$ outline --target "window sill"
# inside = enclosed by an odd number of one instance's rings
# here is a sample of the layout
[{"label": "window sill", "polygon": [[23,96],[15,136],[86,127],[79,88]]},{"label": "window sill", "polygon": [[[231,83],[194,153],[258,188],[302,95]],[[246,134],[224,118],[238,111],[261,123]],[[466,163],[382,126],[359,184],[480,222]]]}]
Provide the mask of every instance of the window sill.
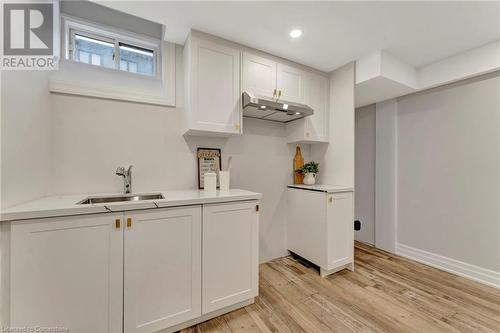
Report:
[{"label": "window sill", "polygon": [[49,89],[51,93],[55,93],[75,95],[99,98],[132,102],[145,104],[175,107],[175,98],[170,99],[155,95],[136,92],[118,90],[72,82],[60,80],[50,79]]}]

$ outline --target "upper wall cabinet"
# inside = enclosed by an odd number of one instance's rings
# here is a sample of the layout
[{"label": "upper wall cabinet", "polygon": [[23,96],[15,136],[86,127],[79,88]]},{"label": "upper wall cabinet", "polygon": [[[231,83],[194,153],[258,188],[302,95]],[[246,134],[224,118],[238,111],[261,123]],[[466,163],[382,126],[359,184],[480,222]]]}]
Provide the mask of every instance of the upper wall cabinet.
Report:
[{"label": "upper wall cabinet", "polygon": [[241,104],[240,71],[241,53],[238,48],[222,40],[193,31],[189,35],[184,51],[186,110],[188,114],[188,129],[186,134],[198,135],[227,136],[241,133]]},{"label": "upper wall cabinet", "polygon": [[240,45],[197,31],[191,31],[184,48],[185,104],[188,120],[188,128],[185,134],[209,136],[229,136],[242,133],[242,92],[248,92],[259,96],[308,105],[314,109],[314,115],[287,123],[287,141],[309,143],[328,142],[329,79],[319,73],[299,65],[295,66],[277,61],[275,57],[259,53],[259,55],[246,51],[242,52]]},{"label": "upper wall cabinet", "polygon": [[242,85],[243,90],[254,94],[271,98],[275,98],[277,93],[276,82],[277,64],[273,61],[244,51],[243,56]]},{"label": "upper wall cabinet", "polygon": [[297,103],[305,104],[305,91],[306,87],[305,84],[305,80],[306,72],[297,68],[281,64],[278,64],[277,69],[277,79],[278,97],[281,99]]},{"label": "upper wall cabinet", "polygon": [[302,76],[304,88],[304,103],[312,107],[314,111],[313,115],[286,124],[287,142],[292,143],[319,143],[328,142],[329,138],[329,81],[327,77],[315,73],[309,72]]},{"label": "upper wall cabinet", "polygon": [[243,52],[243,65],[242,90],[257,95],[299,103],[305,103],[305,78],[306,72],[297,68],[278,63],[276,61],[246,52]]}]

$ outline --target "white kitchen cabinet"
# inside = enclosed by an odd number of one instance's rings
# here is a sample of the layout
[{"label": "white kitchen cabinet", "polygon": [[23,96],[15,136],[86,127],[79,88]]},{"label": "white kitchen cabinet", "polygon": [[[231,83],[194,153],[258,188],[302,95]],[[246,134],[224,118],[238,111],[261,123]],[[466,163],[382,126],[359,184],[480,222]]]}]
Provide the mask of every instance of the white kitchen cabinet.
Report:
[{"label": "white kitchen cabinet", "polygon": [[242,74],[242,90],[253,94],[270,98],[275,98],[277,93],[277,63],[272,60],[246,52],[243,53]]},{"label": "white kitchen cabinet", "polygon": [[122,229],[115,226],[122,223],[122,215],[99,214],[95,215],[29,220],[15,222],[11,224],[10,253],[10,327],[65,327],[71,332],[122,332],[123,268],[123,247]]},{"label": "white kitchen cabinet", "polygon": [[202,312],[205,314],[254,297],[258,295],[258,236],[259,206],[258,201],[251,201],[238,203],[205,205],[203,209],[203,251],[202,264],[203,268],[202,281]]},{"label": "white kitchen cabinet", "polygon": [[186,100],[185,105],[188,116],[188,129],[186,134],[201,135],[226,136],[237,134],[241,134],[241,102],[240,73],[241,53],[239,49],[231,44],[219,39],[192,30],[184,47],[185,94]]},{"label": "white kitchen cabinet", "polygon": [[270,58],[253,54],[248,52],[243,52],[242,75],[242,90],[256,95],[304,104],[305,100],[306,87],[307,83],[306,76],[307,72],[301,69],[280,63]]},{"label": "white kitchen cabinet", "polygon": [[354,237],[353,192],[327,193],[327,232],[328,246],[327,267],[322,270],[322,275],[329,274],[332,270],[335,271],[344,266],[353,269],[354,261]]},{"label": "white kitchen cabinet", "polygon": [[342,188],[331,186],[311,186],[313,187],[290,185],[288,191],[288,205],[289,209],[287,221],[287,244],[290,251],[306,259],[319,266],[321,275],[325,276],[345,268],[354,269],[354,232],[353,224],[354,218],[353,207],[353,192],[351,188]]},{"label": "white kitchen cabinet", "polygon": [[[2,222],[2,287],[10,288],[10,292],[0,294],[1,301],[8,309],[2,309],[3,324],[14,327],[66,327],[72,332],[173,332],[252,303],[258,294],[258,200],[239,201],[137,210],[121,212],[33,219]],[[8,277],[4,279],[4,269]]]},{"label": "white kitchen cabinet", "polygon": [[306,87],[306,79],[305,81],[306,72],[298,68],[278,63],[277,68],[277,79],[278,95],[279,99],[292,102],[304,104],[306,103],[305,95]]},{"label": "white kitchen cabinet", "polygon": [[287,142],[292,143],[325,143],[329,141],[329,81],[327,77],[314,73],[310,72],[305,74],[305,104],[309,105],[314,110],[314,114],[312,115],[286,124]]},{"label": "white kitchen cabinet", "polygon": [[193,319],[201,315],[201,206],[188,207],[170,208],[158,210],[147,210],[125,215],[126,225],[124,232],[124,332],[155,332]]}]

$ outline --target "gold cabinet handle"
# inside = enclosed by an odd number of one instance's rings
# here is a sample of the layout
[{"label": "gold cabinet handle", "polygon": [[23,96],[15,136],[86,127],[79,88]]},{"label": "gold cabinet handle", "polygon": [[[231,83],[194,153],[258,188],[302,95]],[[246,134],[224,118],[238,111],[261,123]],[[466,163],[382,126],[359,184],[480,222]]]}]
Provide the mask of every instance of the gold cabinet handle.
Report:
[{"label": "gold cabinet handle", "polygon": [[277,91],[277,89],[274,89],[273,92],[273,97],[276,97]]},{"label": "gold cabinet handle", "polygon": [[240,124],[238,123],[236,124],[235,125],[235,129],[239,130],[240,128]]},{"label": "gold cabinet handle", "polygon": [[132,224],[132,218],[128,217],[130,218],[127,218],[127,228],[131,228]]},{"label": "gold cabinet handle", "polygon": [[120,229],[121,225],[121,220],[119,219],[115,219],[115,227],[116,229]]},{"label": "gold cabinet handle", "polygon": [[278,92],[278,98],[280,98],[282,94],[282,92],[280,89]]},{"label": "gold cabinet handle", "polygon": [[329,200],[330,203],[334,202],[333,201],[333,197],[330,197]]},{"label": "gold cabinet handle", "polygon": [[255,207],[256,212],[259,212],[260,208],[259,204],[258,206],[257,204]]}]

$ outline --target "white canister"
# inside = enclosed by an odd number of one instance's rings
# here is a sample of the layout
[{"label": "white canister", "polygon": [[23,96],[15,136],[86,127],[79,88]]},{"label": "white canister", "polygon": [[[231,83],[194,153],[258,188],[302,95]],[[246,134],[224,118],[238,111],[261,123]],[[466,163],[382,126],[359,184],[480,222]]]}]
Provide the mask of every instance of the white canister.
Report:
[{"label": "white canister", "polygon": [[229,191],[230,183],[230,172],[228,171],[221,171],[219,172],[219,176],[220,190],[223,191]]},{"label": "white canister", "polygon": [[213,172],[208,172],[204,174],[204,191],[207,192],[216,192],[217,175]]}]

